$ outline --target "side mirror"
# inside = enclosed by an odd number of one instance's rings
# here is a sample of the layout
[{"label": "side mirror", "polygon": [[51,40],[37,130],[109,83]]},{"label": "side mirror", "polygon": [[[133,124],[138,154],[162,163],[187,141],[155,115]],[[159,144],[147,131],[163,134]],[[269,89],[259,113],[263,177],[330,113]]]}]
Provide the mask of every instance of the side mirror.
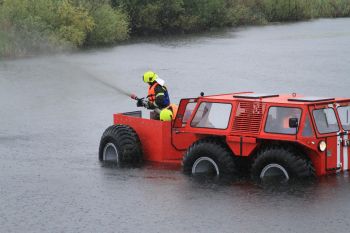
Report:
[{"label": "side mirror", "polygon": [[298,126],[298,118],[289,118],[289,128],[297,128]]}]

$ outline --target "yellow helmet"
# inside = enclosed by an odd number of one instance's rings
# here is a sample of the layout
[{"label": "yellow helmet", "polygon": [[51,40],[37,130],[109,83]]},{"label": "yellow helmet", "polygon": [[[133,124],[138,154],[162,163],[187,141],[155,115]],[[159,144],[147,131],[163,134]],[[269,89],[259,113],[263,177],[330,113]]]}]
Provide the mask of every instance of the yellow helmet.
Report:
[{"label": "yellow helmet", "polygon": [[167,109],[163,109],[162,111],[161,109],[160,116],[160,120],[163,121],[171,121],[173,116],[173,114],[171,110]]},{"label": "yellow helmet", "polygon": [[148,71],[144,73],[143,77],[143,81],[146,83],[153,83],[156,79],[158,77],[157,74],[152,71]]}]

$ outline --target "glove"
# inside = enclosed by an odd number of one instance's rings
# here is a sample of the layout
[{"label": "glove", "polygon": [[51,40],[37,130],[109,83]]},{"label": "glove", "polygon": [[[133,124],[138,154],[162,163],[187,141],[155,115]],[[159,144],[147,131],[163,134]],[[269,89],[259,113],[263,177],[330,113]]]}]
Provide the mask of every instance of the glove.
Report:
[{"label": "glove", "polygon": [[147,101],[145,102],[144,103],[144,107],[148,109],[153,109],[154,108],[153,104],[150,103],[152,102]]},{"label": "glove", "polygon": [[143,100],[142,99],[138,99],[136,104],[138,108],[139,107],[143,107],[144,105]]}]

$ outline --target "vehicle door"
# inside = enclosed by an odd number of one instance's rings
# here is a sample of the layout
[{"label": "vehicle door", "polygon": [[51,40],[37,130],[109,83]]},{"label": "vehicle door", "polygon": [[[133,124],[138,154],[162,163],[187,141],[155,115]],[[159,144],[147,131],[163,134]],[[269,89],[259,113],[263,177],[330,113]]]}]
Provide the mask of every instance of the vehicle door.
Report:
[{"label": "vehicle door", "polygon": [[317,137],[318,138],[325,141],[327,146],[326,150],[322,153],[325,153],[325,157],[326,171],[330,172],[333,171],[339,171],[342,167],[342,159],[341,161],[342,153],[341,144],[342,140],[341,131],[338,121],[336,111],[333,106],[333,104],[327,104],[325,105],[318,105],[310,106],[310,113],[311,113],[316,131]]},{"label": "vehicle door", "polygon": [[197,104],[197,99],[182,99],[180,102],[176,117],[173,123],[172,132],[172,143],[174,147],[178,150],[184,150],[188,148],[196,139],[196,135],[194,133],[188,132],[184,130],[185,127],[189,121]]}]

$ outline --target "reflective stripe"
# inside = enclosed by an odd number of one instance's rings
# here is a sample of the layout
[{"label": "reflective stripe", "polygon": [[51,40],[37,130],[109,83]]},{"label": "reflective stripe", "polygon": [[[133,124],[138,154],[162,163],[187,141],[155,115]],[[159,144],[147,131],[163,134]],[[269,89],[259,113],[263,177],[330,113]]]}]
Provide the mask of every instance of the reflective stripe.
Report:
[{"label": "reflective stripe", "polygon": [[164,93],[159,93],[155,96],[157,97],[161,95],[165,96],[164,95]]},{"label": "reflective stripe", "polygon": [[[348,170],[348,146],[344,144],[343,149],[343,169],[344,171]],[[345,143],[348,139],[348,135],[344,135],[344,141]]]},{"label": "reflective stripe", "polygon": [[341,167],[340,166],[340,160],[341,146],[340,136],[338,133],[337,140],[337,168]]}]

